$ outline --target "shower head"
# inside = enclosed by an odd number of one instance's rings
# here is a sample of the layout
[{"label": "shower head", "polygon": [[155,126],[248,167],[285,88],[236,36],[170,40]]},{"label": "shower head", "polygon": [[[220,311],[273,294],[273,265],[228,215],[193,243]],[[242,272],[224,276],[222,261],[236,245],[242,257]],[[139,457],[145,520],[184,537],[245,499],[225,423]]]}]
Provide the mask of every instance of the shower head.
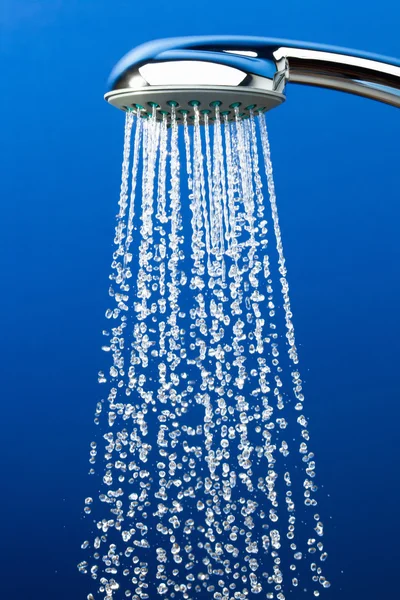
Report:
[{"label": "shower head", "polygon": [[127,54],[115,67],[110,77],[110,90],[105,97],[108,102],[124,110],[134,107],[142,107],[143,114],[151,112],[154,102],[160,109],[156,112],[160,117],[164,112],[170,112],[172,103],[177,106],[177,119],[182,118],[182,111],[187,111],[189,121],[194,115],[194,106],[198,105],[200,111],[209,111],[212,106],[218,104],[221,112],[227,112],[230,119],[235,115],[231,105],[239,104],[242,115],[249,113],[249,107],[268,110],[282,103],[285,99],[283,92],[285,81],[284,73],[279,73],[274,61],[265,58],[259,59],[255,53],[244,44],[238,49],[229,37],[221,47],[221,39],[202,37],[159,40],[142,45]]},{"label": "shower head", "polygon": [[116,65],[109,79],[110,90],[104,97],[111,104],[123,110],[140,109],[143,116],[151,115],[155,106],[158,119],[171,112],[171,107],[175,105],[179,121],[186,112],[189,119],[194,117],[194,107],[198,106],[200,112],[209,113],[211,107],[218,105],[221,111],[231,119],[235,117],[234,107],[239,107],[241,117],[248,116],[250,109],[264,112],[281,104],[285,99],[284,91],[287,81],[335,89],[367,97],[400,107],[400,60],[347,49],[293,41],[243,36],[201,36],[164,39],[143,44],[130,52]]}]

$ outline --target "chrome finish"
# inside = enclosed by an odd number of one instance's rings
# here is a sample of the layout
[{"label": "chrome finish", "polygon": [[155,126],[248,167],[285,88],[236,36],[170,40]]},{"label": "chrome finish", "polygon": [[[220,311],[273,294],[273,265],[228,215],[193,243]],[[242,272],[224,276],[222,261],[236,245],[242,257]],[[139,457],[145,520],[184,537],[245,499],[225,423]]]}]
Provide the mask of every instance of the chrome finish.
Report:
[{"label": "chrome finish", "polygon": [[241,103],[240,110],[243,117],[248,115],[247,107],[255,105],[255,110],[269,110],[285,101],[284,91],[286,83],[298,83],[339,90],[362,96],[400,107],[400,61],[394,59],[347,49],[285,40],[237,36],[225,36],[217,37],[204,36],[166,39],[147,43],[133,50],[117,64],[110,78],[110,90],[105,97],[108,102],[125,111],[140,104],[144,115],[151,113],[150,104],[158,104],[157,114],[170,111],[169,102],[179,103],[177,110],[189,111],[189,117],[193,116],[192,100],[200,102],[200,110],[209,110],[210,105],[220,102],[222,110],[229,110],[232,104]]},{"label": "chrome finish", "polygon": [[[182,120],[182,111],[187,112],[189,123],[194,119],[194,103],[198,104],[200,111],[207,111],[218,102],[221,112],[228,113],[228,120],[235,119],[235,114],[231,104],[238,104],[241,116],[249,116],[249,107],[259,110],[267,111],[281,104],[286,99],[282,92],[285,82],[283,77],[275,80],[276,66],[271,62],[270,77],[255,75],[230,65],[194,60],[180,60],[176,61],[145,63],[139,66],[134,65],[123,73],[111,91],[105,95],[105,99],[114,106],[123,110],[133,109],[139,106],[144,116],[152,113],[152,104],[157,104],[157,119],[161,119],[163,113],[170,113],[172,102],[177,105],[178,122]],[[213,121],[213,110],[208,118]]]},{"label": "chrome finish", "polygon": [[372,59],[336,53],[295,48],[286,48],[282,47],[273,53],[278,64],[285,60],[287,73],[286,78],[288,82],[298,83],[334,89],[362,96],[389,104],[400,108],[400,66]]}]

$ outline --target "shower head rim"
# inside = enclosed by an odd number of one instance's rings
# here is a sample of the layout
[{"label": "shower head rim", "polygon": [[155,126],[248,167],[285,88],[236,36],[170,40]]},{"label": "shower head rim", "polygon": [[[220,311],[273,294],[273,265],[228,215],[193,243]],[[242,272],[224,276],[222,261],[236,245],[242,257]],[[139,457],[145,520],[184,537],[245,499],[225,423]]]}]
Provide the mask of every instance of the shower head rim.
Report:
[{"label": "shower head rim", "polygon": [[282,104],[285,100],[285,96],[281,93],[276,91],[258,88],[235,86],[202,86],[200,90],[196,85],[173,85],[169,86],[149,86],[137,89],[128,88],[115,90],[106,93],[104,97],[107,102],[124,111],[135,109],[137,104],[144,108],[139,113],[144,116],[153,114],[152,104],[157,104],[156,113],[158,120],[162,120],[164,112],[171,112],[171,101],[177,102],[176,111],[179,115],[181,110],[186,111],[188,122],[190,122],[195,112],[193,101],[197,100],[200,114],[203,109],[215,109],[215,104],[218,100],[220,113],[224,113],[229,110],[228,120],[235,120],[235,111],[230,109],[234,103],[240,103],[242,116],[250,116],[250,109],[264,112]]}]

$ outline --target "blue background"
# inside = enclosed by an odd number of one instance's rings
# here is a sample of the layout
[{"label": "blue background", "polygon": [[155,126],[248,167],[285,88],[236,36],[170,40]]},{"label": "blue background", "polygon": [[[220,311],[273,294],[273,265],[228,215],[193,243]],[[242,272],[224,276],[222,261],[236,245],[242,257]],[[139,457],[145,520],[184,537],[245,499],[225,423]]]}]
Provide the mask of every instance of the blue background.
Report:
[{"label": "blue background", "polygon": [[[159,37],[198,34],[242,34],[281,37],[340,45],[400,57],[398,30],[400,11],[397,1],[299,1],[215,4],[162,2],[137,3],[120,0],[4,0],[1,12],[1,167],[2,204],[0,230],[2,351],[1,356],[1,596],[8,599],[84,599],[90,581],[77,573],[76,564],[82,558],[79,546],[85,536],[82,517],[83,501],[89,487],[87,456],[94,429],[93,412],[100,393],[97,384],[116,208],[118,199],[124,116],[102,101],[106,79],[116,61],[134,45]],[[325,544],[330,556],[327,573],[332,585],[325,598],[395,598],[397,594],[400,525],[398,511],[399,475],[399,317],[399,165],[400,113],[393,107],[331,91],[289,85],[286,105],[268,115],[277,189],[302,370],[305,377],[312,438],[326,497],[322,500],[326,526]]]}]

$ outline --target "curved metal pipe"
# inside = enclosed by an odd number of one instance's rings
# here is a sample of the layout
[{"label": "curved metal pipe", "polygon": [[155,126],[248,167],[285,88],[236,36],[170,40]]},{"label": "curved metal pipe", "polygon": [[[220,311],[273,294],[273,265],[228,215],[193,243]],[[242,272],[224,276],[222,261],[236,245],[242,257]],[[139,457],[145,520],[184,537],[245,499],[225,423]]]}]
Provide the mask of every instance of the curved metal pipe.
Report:
[{"label": "curved metal pipe", "polygon": [[[158,40],[141,45],[130,52],[115,66],[110,78],[110,91],[105,95],[108,101],[125,110],[141,97],[147,101],[153,91],[164,103],[171,93],[182,94],[182,98],[186,103],[195,90],[200,90],[207,101],[219,99],[209,96],[214,90],[222,94],[225,88],[225,104],[236,101],[235,94],[246,92],[245,102],[253,95],[258,101],[263,94],[266,100],[265,111],[278,105],[285,99],[283,94],[286,83],[297,83],[334,89],[362,96],[400,107],[400,61],[396,59],[338,47],[279,39],[241,36],[200,36]],[[213,71],[210,64],[243,74],[239,82],[219,85],[203,76],[196,79],[188,86],[183,66],[189,66],[194,74],[201,65],[210,65],[209,72]],[[164,69],[164,83],[154,83],[144,74],[149,72],[149,66],[161,73]],[[171,85],[165,77],[167,68],[172,66],[175,81]]]},{"label": "curved metal pipe", "polygon": [[282,47],[274,51],[274,56],[278,63],[283,60],[286,62],[286,78],[288,82],[298,83],[333,89],[362,96],[389,104],[400,108],[400,62],[385,57],[365,55],[365,57],[346,54],[341,51],[314,50],[303,47],[294,48]]}]

